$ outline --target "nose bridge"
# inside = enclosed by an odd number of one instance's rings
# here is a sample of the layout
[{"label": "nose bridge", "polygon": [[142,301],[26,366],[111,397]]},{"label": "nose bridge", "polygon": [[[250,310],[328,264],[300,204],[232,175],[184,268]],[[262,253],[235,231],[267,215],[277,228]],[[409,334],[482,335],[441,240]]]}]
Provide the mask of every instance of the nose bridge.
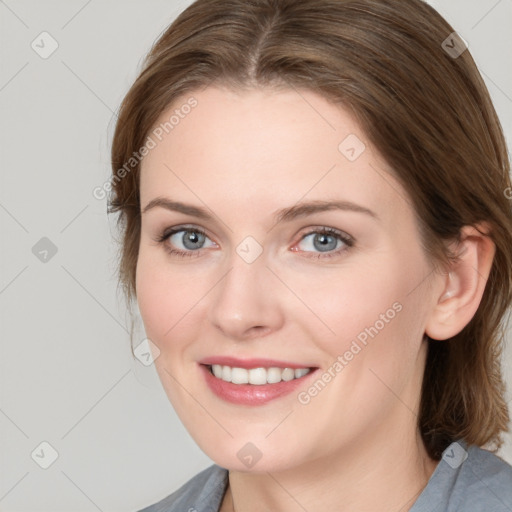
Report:
[{"label": "nose bridge", "polygon": [[243,338],[256,328],[260,331],[277,329],[282,321],[281,311],[278,304],[278,298],[275,294],[270,292],[272,274],[266,266],[266,262],[261,253],[255,257],[254,248],[241,243],[229,260],[229,270],[215,287],[210,308],[210,321],[226,335],[233,338]]}]

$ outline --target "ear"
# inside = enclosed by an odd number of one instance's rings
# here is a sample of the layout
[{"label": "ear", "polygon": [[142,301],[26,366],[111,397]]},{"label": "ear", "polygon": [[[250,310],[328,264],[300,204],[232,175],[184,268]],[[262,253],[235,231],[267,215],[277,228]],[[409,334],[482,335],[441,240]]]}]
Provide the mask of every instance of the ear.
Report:
[{"label": "ear", "polygon": [[488,235],[490,228],[485,222],[476,226],[466,226],[462,228],[460,242],[455,243],[454,252],[458,257],[456,261],[451,263],[447,273],[442,276],[442,290],[437,299],[427,321],[425,332],[431,339],[444,340],[455,336],[470,322],[477,310],[482,298],[491,268],[495,252],[495,244]]}]

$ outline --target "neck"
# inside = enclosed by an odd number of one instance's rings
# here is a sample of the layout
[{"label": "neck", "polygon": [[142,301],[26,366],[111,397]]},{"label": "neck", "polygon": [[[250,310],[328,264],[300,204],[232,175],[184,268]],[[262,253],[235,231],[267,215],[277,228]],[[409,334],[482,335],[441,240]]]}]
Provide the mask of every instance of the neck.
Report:
[{"label": "neck", "polygon": [[221,512],[260,512],[277,509],[282,512],[298,512],[320,510],[336,510],[340,512],[356,510],[363,512],[376,510],[405,512],[410,509],[426,485],[438,462],[429,458],[419,434],[415,429],[408,437],[403,431],[390,432],[387,428],[380,428],[377,436],[372,431],[372,439],[361,439],[352,443],[351,447],[322,458],[308,461],[301,466],[278,472],[253,473],[230,471],[228,486]]}]

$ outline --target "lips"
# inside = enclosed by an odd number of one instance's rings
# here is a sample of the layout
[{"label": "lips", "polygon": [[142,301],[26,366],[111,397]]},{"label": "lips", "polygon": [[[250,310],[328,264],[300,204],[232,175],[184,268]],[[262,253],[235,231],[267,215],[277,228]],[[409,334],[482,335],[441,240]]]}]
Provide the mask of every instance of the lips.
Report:
[{"label": "lips", "polygon": [[237,367],[232,367],[224,365],[213,365],[209,368],[214,376],[227,382],[231,382],[235,384],[244,384],[261,385],[278,383],[281,381],[288,381],[302,377],[310,372],[310,368],[299,368],[299,369],[272,367],[267,368],[263,367],[248,369]]},{"label": "lips", "polygon": [[288,361],[265,359],[260,358],[243,360],[231,357],[224,357],[219,356],[202,359],[199,365],[208,386],[218,397],[231,403],[246,405],[260,405],[288,394],[306,381],[319,368],[297,363],[293,363]]},{"label": "lips", "polygon": [[306,368],[314,368],[313,366],[307,363],[303,364],[286,361],[272,359],[262,358],[240,359],[228,356],[213,356],[201,360],[199,363],[207,366],[218,365],[226,366],[249,369],[256,368],[266,368],[275,367],[284,369],[285,368],[297,369]]}]

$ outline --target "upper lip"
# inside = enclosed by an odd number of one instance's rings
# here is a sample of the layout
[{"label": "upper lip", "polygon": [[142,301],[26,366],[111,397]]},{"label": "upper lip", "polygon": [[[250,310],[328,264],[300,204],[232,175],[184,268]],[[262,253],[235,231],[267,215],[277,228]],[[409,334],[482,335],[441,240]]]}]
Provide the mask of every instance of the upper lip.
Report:
[{"label": "upper lip", "polygon": [[207,357],[199,361],[200,364],[207,365],[219,365],[242,368],[249,369],[264,367],[266,368],[273,367],[298,369],[303,368],[314,368],[313,366],[306,364],[294,363],[287,361],[263,358],[240,359],[230,356],[210,356],[212,357]]}]

